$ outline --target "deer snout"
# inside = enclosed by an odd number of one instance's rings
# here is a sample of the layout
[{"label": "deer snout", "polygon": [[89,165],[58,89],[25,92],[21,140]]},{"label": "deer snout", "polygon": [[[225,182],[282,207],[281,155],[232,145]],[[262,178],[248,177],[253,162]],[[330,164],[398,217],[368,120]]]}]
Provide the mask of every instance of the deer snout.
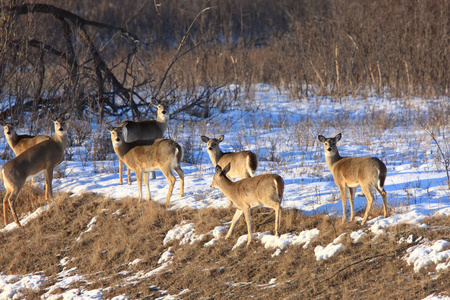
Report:
[{"label": "deer snout", "polygon": [[211,147],[209,147],[208,150],[212,151],[214,149]]},{"label": "deer snout", "polygon": [[115,140],[116,142],[120,142],[120,138],[117,137]]},{"label": "deer snout", "polygon": [[332,148],[330,147],[326,149],[328,150],[326,151],[331,152],[332,150]]},{"label": "deer snout", "polygon": [[163,109],[162,114],[166,114],[166,111],[164,110]]}]

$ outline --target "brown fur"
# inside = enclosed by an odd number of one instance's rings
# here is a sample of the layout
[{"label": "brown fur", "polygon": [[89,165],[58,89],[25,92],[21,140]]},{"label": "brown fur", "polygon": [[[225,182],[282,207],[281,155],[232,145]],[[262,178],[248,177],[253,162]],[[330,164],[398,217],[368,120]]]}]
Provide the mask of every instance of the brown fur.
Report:
[{"label": "brown fur", "polygon": [[26,150],[39,143],[50,139],[50,137],[46,135],[40,135],[36,136],[28,135],[18,135],[15,130],[15,126],[17,125],[17,122],[9,123],[4,122],[0,122],[0,125],[4,127],[4,134],[6,138],[9,145],[17,157]]},{"label": "brown fur", "polygon": [[[167,129],[169,120],[169,108],[174,102],[165,102],[154,99],[152,99],[152,104],[157,107],[157,118],[154,120],[149,120],[137,122],[128,120],[123,121],[119,123],[118,127],[122,127],[126,133],[125,135],[124,133],[125,141],[129,143],[140,140],[154,140],[159,138],[163,138],[164,134]],[[122,176],[122,169],[123,165],[121,160],[119,158],[119,184],[123,185]],[[130,174],[130,170],[127,169],[128,184],[131,184]]]},{"label": "brown fur", "polygon": [[63,160],[67,142],[67,126],[65,121],[69,118],[66,116],[57,118],[52,116],[55,127],[55,133],[53,138],[42,142],[30,148],[15,158],[6,163],[2,168],[0,172],[2,182],[7,190],[3,200],[3,204],[5,227],[8,223],[7,218],[7,202],[8,202],[16,224],[21,227],[14,209],[14,203],[20,191],[28,178],[36,175],[44,170],[46,190],[45,198],[48,199],[52,197],[52,189],[53,169]]},{"label": "brown fur", "polygon": [[252,242],[251,232],[251,218],[250,209],[254,207],[263,206],[275,209],[275,235],[279,235],[279,228],[281,224],[281,202],[283,197],[284,187],[284,181],[279,175],[273,174],[266,174],[248,178],[233,182],[226,176],[231,167],[229,163],[223,170],[219,165],[217,166],[211,187],[218,188],[233,202],[237,209],[227,234],[226,239],[230,236],[236,224],[243,212],[247,224],[248,234],[248,245]]},{"label": "brown fur", "polygon": [[[238,178],[243,179],[253,177],[257,168],[258,162],[257,155],[250,151],[229,152],[225,153],[220,149],[219,144],[224,140],[224,136],[222,135],[217,138],[209,138],[205,136],[201,136],[202,141],[206,143],[207,147],[207,151],[209,155],[210,159],[214,166],[218,165],[222,168],[224,168],[228,165],[230,165],[230,170],[227,174],[227,177],[233,180]],[[228,206],[231,207],[231,199]]]},{"label": "brown fur", "polygon": [[107,127],[110,132],[114,150],[121,160],[126,164],[129,169],[133,170],[136,174],[139,191],[139,201],[142,201],[142,180],[143,174],[148,194],[148,198],[150,201],[150,192],[148,180],[148,172],[160,169],[169,182],[169,188],[165,203],[168,207],[174,186],[176,180],[172,172],[173,169],[179,175],[181,183],[180,192],[180,197],[184,196],[184,173],[180,166],[183,155],[183,150],[179,144],[172,140],[168,139],[155,139],[152,143],[139,141],[128,143],[124,141],[122,129],[118,127]]},{"label": "brown fur", "polygon": [[384,185],[387,173],[387,169],[384,163],[376,157],[340,157],[336,144],[341,138],[341,133],[332,138],[326,138],[321,135],[317,136],[319,140],[324,146],[325,155],[327,164],[333,176],[335,183],[339,187],[342,199],[343,211],[342,223],[346,222],[347,189],[349,192],[349,196],[351,212],[350,221],[354,220],[354,196],[357,187],[361,187],[362,191],[367,199],[367,205],[363,220],[361,225],[364,225],[367,220],[370,209],[374,200],[371,188],[373,187],[379,192],[383,199],[384,217],[387,217],[387,197],[384,189]]}]

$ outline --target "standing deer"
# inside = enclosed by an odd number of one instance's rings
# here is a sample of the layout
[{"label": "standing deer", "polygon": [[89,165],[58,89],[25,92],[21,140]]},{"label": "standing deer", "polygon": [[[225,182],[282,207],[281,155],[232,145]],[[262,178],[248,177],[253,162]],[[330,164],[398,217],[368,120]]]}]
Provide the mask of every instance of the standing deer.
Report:
[{"label": "standing deer", "polygon": [[248,236],[247,246],[251,243],[252,239],[251,232],[251,215],[250,208],[262,206],[275,209],[275,235],[279,235],[278,231],[281,224],[281,202],[283,197],[284,187],[284,181],[279,175],[273,174],[267,174],[251,177],[234,182],[226,176],[231,167],[229,163],[222,171],[221,166],[217,165],[211,186],[213,188],[218,188],[233,202],[237,209],[235,214],[232,219],[231,225],[225,238],[226,239],[231,235],[236,223],[243,213],[247,224]]},{"label": "standing deer", "polygon": [[121,160],[125,163],[127,167],[136,173],[138,187],[139,201],[142,201],[142,180],[143,174],[148,194],[148,198],[150,201],[150,192],[148,178],[148,172],[160,169],[169,182],[169,188],[165,203],[166,206],[169,206],[171,197],[176,179],[172,172],[173,169],[180,178],[181,183],[180,190],[180,197],[184,196],[184,173],[180,166],[181,161],[183,157],[183,150],[179,144],[172,140],[168,139],[157,139],[152,142],[146,141],[137,141],[129,143],[125,142],[123,135],[122,128],[118,127],[113,127],[108,125],[107,128],[110,133],[113,146],[115,152]]},{"label": "standing deer", "polygon": [[51,139],[46,135],[40,135],[36,136],[28,135],[18,135],[15,130],[15,128],[18,124],[18,120],[16,120],[11,123],[0,121],[0,125],[4,127],[4,134],[9,145],[15,154],[17,156],[29,148],[43,141]]},{"label": "standing deer", "polygon": [[[123,128],[123,134],[126,142],[128,143],[140,140],[154,140],[159,138],[163,138],[164,134],[167,129],[169,121],[169,109],[171,105],[173,105],[174,101],[162,101],[152,98],[151,102],[157,109],[157,118],[154,120],[150,120],[138,122],[127,120],[121,122],[118,126]],[[122,177],[122,169],[123,165],[122,160],[119,159],[119,182],[121,186],[123,184]],[[127,169],[128,184],[131,184],[130,171],[131,170]],[[152,178],[155,178],[154,172],[152,172]]]},{"label": "standing deer", "polygon": [[5,227],[8,223],[7,216],[7,203],[8,201],[15,223],[20,226],[14,207],[14,203],[17,198],[19,193],[27,179],[34,176],[44,170],[46,191],[45,196],[46,200],[52,197],[52,183],[54,167],[58,165],[64,158],[64,154],[67,144],[67,134],[68,126],[66,122],[70,115],[66,115],[57,117],[53,115],[51,120],[54,122],[55,132],[53,138],[42,142],[26,150],[18,156],[5,164],[0,171],[1,180],[6,189],[6,193],[3,202],[4,219]]},{"label": "standing deer", "polygon": [[383,199],[384,217],[387,217],[387,195],[384,189],[385,180],[387,175],[387,169],[384,163],[376,157],[341,157],[338,151],[336,143],[341,139],[341,132],[333,138],[326,138],[319,134],[318,139],[324,146],[325,156],[327,164],[333,176],[335,183],[340,190],[342,200],[343,212],[342,223],[346,222],[347,189],[349,191],[349,195],[351,212],[350,221],[354,220],[354,199],[356,188],[360,187],[367,199],[367,204],[365,213],[361,225],[365,224],[374,199],[371,189],[374,188],[379,192]]},{"label": "standing deer", "polygon": [[[214,166],[218,165],[223,168],[229,164],[230,164],[230,169],[226,176],[232,180],[237,178],[242,179],[253,177],[257,168],[258,162],[257,155],[250,151],[229,152],[227,153],[222,152],[219,145],[224,139],[224,135],[220,135],[219,137],[215,138],[209,138],[205,136],[201,136],[202,141],[206,143],[207,147],[207,151],[209,155],[210,159]],[[229,209],[231,206],[231,199],[229,203]]]}]

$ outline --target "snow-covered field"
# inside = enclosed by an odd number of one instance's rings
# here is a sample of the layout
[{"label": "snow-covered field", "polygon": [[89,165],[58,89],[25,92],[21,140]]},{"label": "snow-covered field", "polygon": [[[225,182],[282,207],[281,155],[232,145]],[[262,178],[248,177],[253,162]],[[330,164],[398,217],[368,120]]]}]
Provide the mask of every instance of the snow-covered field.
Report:
[{"label": "snow-covered field", "polygon": [[[423,220],[431,216],[450,216],[450,192],[448,188],[446,172],[436,145],[420,120],[432,110],[449,100],[410,99],[406,100],[377,98],[361,99],[344,98],[338,101],[318,97],[302,101],[294,101],[270,87],[262,85],[255,87],[254,99],[241,106],[236,105],[223,113],[214,116],[206,122],[198,120],[203,126],[187,126],[183,120],[196,121],[184,114],[170,123],[168,135],[183,145],[188,141],[192,144],[195,156],[200,158],[198,162],[181,164],[185,174],[185,196],[180,198],[178,177],[171,200],[172,209],[176,210],[185,207],[199,209],[209,207],[227,207],[228,200],[220,190],[210,188],[214,172],[200,135],[212,137],[224,134],[226,139],[220,144],[223,151],[232,151],[244,149],[255,151],[260,161],[256,174],[277,173],[285,179],[285,189],[282,207],[299,209],[306,214],[327,214],[341,219],[342,207],[339,192],[326,165],[322,146],[317,139],[318,133],[330,138],[341,131],[343,138],[338,144],[341,156],[376,156],[387,164],[388,174],[385,186],[387,192],[390,215],[386,218],[380,216],[369,220],[366,226],[350,234],[350,238],[354,241],[369,233],[386,234],[384,228],[402,223],[407,223],[427,227]],[[118,159],[111,154],[111,160],[94,162],[81,159],[83,149],[68,149],[75,154],[73,160],[65,162],[60,166],[66,177],[53,179],[54,192],[70,192],[76,195],[86,192],[92,192],[118,199],[125,197],[137,197],[137,188],[134,172],[132,185],[118,185]],[[410,248],[403,259],[406,265],[413,265],[416,272],[431,265],[436,266],[437,276],[450,268],[450,242],[445,240],[429,241],[425,239]],[[320,230],[313,229],[296,234],[284,232],[279,238],[267,232],[254,233],[256,241],[273,250],[273,255],[281,255],[293,244],[307,246],[320,234]],[[73,269],[65,269],[60,275],[60,281],[43,295],[42,299],[102,299],[102,290],[89,291],[81,288],[66,291],[60,295],[54,295],[52,291],[83,279],[83,274],[79,274]],[[0,299],[20,298],[20,291],[26,288],[38,290],[45,280],[43,275],[4,275],[0,274]],[[200,239],[191,223],[178,224],[167,235],[165,241],[178,240],[182,243],[197,243]],[[160,172],[156,172],[156,179],[149,181],[153,200],[163,203],[167,194],[168,182]],[[344,249],[340,236],[328,245],[317,245],[314,250],[317,261],[327,259]],[[160,267],[147,273],[130,274],[129,281],[153,274],[164,268],[169,268],[173,254],[170,248],[161,254]],[[438,129],[436,137],[449,158],[449,142],[443,138],[450,130],[448,123]],[[205,246],[214,247],[214,243],[226,233],[227,227],[217,227],[211,234],[211,239]],[[362,211],[367,201],[358,188],[355,201],[355,211]],[[43,207],[21,219],[23,225],[47,208]],[[233,247],[245,247],[247,236],[243,235]],[[398,243],[412,243],[421,238],[412,236]],[[406,123],[402,121],[407,113],[418,121]],[[391,124],[385,129],[377,126],[382,118],[390,119],[382,124]],[[425,299],[450,299],[444,295],[431,295]],[[160,295],[165,299],[182,298],[182,292],[178,295]],[[1,231],[16,230],[17,226],[12,222]],[[0,147],[7,147],[6,140],[1,136]],[[96,225],[94,218],[85,230],[89,230]],[[375,204],[381,206],[381,197],[377,193]],[[92,142],[86,142],[85,149],[92,147]],[[128,299],[119,295],[114,299]],[[70,258],[61,260],[62,265]]]}]

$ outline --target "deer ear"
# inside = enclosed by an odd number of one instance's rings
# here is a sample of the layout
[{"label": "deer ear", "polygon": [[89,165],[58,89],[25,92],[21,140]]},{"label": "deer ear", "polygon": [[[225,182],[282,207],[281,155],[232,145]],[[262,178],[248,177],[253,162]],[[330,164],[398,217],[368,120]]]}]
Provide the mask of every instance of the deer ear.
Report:
[{"label": "deer ear", "polygon": [[226,175],[230,170],[231,166],[231,163],[228,163],[226,167],[223,169],[223,173]]},{"label": "deer ear", "polygon": [[342,134],[340,133],[336,135],[335,138],[336,142],[340,140],[342,136]]},{"label": "deer ear", "polygon": [[105,126],[108,131],[110,132],[114,130],[114,127],[109,124],[106,124]]},{"label": "deer ear", "polygon": [[209,141],[209,138],[205,136],[201,136],[202,141],[206,143]]},{"label": "deer ear", "polygon": [[215,169],[215,173],[218,174],[222,173],[222,168],[218,165],[216,165]]},{"label": "deer ear", "polygon": [[224,135],[219,135],[221,136],[217,137],[217,139],[219,142],[219,143],[223,141],[224,139]]},{"label": "deer ear", "polygon": [[161,102],[162,101],[157,100],[156,97],[152,97],[151,99],[151,103],[155,106],[159,105]]},{"label": "deer ear", "polygon": [[318,140],[322,143],[324,143],[326,140],[326,138],[322,135],[318,135]]}]

